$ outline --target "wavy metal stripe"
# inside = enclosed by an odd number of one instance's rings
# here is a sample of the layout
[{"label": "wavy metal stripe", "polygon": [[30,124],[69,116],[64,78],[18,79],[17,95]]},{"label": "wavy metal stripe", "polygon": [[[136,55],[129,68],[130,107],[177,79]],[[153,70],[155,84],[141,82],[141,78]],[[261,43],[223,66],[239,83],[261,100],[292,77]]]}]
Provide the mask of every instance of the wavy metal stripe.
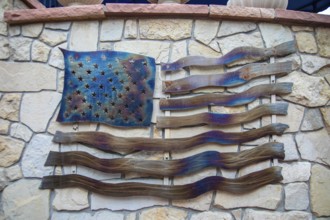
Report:
[{"label": "wavy metal stripe", "polygon": [[234,153],[220,153],[216,151],[209,151],[194,155],[183,159],[171,160],[142,160],[129,158],[107,159],[101,159],[85,152],[74,151],[70,152],[50,152],[46,161],[45,166],[55,166],[78,165],[84,166],[107,173],[123,173],[134,172],[152,175],[153,176],[179,176],[193,173],[208,167],[217,167],[227,169],[238,169],[251,164],[273,158],[284,159],[284,145],[281,143],[271,142],[250,150]]},{"label": "wavy metal stripe", "polygon": [[202,66],[223,65],[227,65],[235,62],[240,60],[247,59],[250,63],[262,60],[265,60],[273,56],[278,57],[284,56],[296,52],[295,41],[290,41],[278,45],[274,47],[270,48],[243,47],[241,47],[234,49],[223,56],[218,58],[208,58],[201,56],[190,56],[182,58],[172,63],[161,63],[161,71],[174,71],[184,67],[193,66]]},{"label": "wavy metal stripe", "polygon": [[191,126],[201,125],[224,126],[238,124],[248,122],[266,115],[286,115],[288,108],[288,103],[278,103],[274,104],[265,104],[258,106],[255,108],[246,112],[234,114],[210,113],[208,112],[185,116],[158,116],[157,119],[157,125],[156,123],[157,128],[175,128]]},{"label": "wavy metal stripe", "polygon": [[245,91],[244,92],[230,95],[218,94],[213,94],[215,93],[209,94],[199,95],[194,97],[188,98],[162,99],[160,99],[160,109],[165,111],[172,110],[180,110],[196,108],[212,105],[219,106],[237,106],[247,104],[255,100],[260,97],[267,96],[275,94],[276,95],[283,95],[291,93],[292,89],[293,83],[278,83],[276,84],[265,84],[252,87]]},{"label": "wavy metal stripe", "polygon": [[213,143],[226,145],[242,143],[250,141],[269,135],[279,135],[283,134],[284,130],[288,128],[288,125],[279,123],[275,123],[264,127],[243,132],[224,132],[216,130],[206,132],[192,137],[186,138],[161,139],[141,138],[127,138],[114,136],[107,133],[99,132],[78,132],[64,133],[57,131],[53,139],[54,142],[63,144],[78,143],[84,144],[88,146],[96,148],[106,152],[113,152],[125,154],[140,150],[159,151],[183,150],[207,143]]},{"label": "wavy metal stripe", "polygon": [[183,185],[163,185],[139,183],[135,182],[117,183],[116,184],[110,183],[106,183],[83,176],[74,174],[59,176],[47,176],[43,177],[40,189],[59,189],[73,187],[80,187],[95,193],[98,193],[104,195],[120,197],[135,196],[153,196],[176,200],[191,199],[210,191],[215,190],[227,191],[226,192],[237,194],[245,193],[256,189],[267,184],[278,183],[283,179],[280,167],[272,167],[270,168],[255,172],[235,179],[231,179],[218,176],[207,177],[194,183]]},{"label": "wavy metal stripe", "polygon": [[168,93],[187,93],[193,90],[201,88],[210,87],[231,87],[241,85],[253,79],[265,76],[275,75],[279,77],[286,75],[293,70],[293,62],[289,61],[291,62],[286,62],[270,64],[250,64],[243,67],[235,71],[221,74],[203,75],[195,75],[172,81],[163,81],[163,92]]}]

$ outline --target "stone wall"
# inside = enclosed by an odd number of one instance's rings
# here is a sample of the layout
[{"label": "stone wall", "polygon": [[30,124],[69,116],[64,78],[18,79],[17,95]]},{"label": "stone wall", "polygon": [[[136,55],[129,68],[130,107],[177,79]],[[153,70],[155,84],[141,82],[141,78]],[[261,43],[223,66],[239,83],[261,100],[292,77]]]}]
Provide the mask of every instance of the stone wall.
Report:
[{"label": "stone wall", "polygon": [[[330,28],[295,26],[285,26],[277,24],[222,20],[184,19],[111,18],[101,21],[94,20],[82,22],[40,23],[16,26],[10,26],[0,21],[0,188],[0,219],[99,219],[129,220],[164,219],[224,219],[228,220],[269,219],[330,219],[330,136],[330,74],[328,66],[330,62]],[[149,128],[121,129],[98,124],[60,124],[55,121],[59,107],[63,85],[64,67],[62,54],[58,48],[83,51],[109,49],[137,53],[154,57],[158,63],[173,61],[187,55],[202,55],[210,57],[218,57],[239,46],[270,47],[293,39],[297,40],[298,52],[290,56],[276,59],[276,61],[296,60],[295,71],[277,81],[294,83],[293,93],[278,99],[289,103],[289,111],[287,116],[278,116],[277,121],[291,126],[284,135],[274,139],[285,144],[286,157],[283,161],[266,161],[233,171],[210,168],[192,175],[171,179],[169,184],[183,184],[196,181],[206,176],[217,175],[233,178],[274,165],[283,167],[283,181],[279,184],[265,186],[251,193],[236,196],[220,191],[207,193],[195,199],[184,201],[171,201],[157,198],[143,197],[116,198],[92,193],[82,189],[38,190],[42,176],[50,174],[66,174],[74,172],[108,182],[136,181],[162,184],[164,180],[133,174],[106,174],[81,167],[44,167],[44,162],[50,150],[81,150],[100,157],[115,158],[120,156],[105,153],[80,145],[60,146],[51,142],[55,131],[104,131],[118,136],[135,137],[188,137],[209,130],[208,126],[189,128],[175,129],[165,132],[157,129],[154,124]],[[171,152],[171,158],[180,158],[209,149],[217,150],[221,152],[235,152],[253,147],[269,141],[269,136],[258,140],[240,145],[226,146],[209,145],[186,152]],[[263,98],[246,106],[232,108],[216,107],[180,112],[172,112],[171,115],[183,115],[209,111],[235,113],[245,111],[261,103],[271,102],[268,98]],[[164,78],[173,79],[189,75],[219,73],[233,68],[193,68],[176,72],[168,76],[156,73]],[[270,123],[270,117],[264,117],[252,122],[221,129],[227,131],[242,131],[260,127]],[[234,93],[242,91],[256,84],[269,83],[269,78],[260,78],[240,87],[228,89],[207,89],[208,92]],[[161,91],[161,79],[157,77],[154,101],[153,124],[157,115],[165,115],[159,109],[159,98],[166,97]],[[19,2],[10,0],[0,1],[0,18],[5,10],[25,7]],[[125,156],[148,159],[162,159],[165,154],[141,152]]]}]

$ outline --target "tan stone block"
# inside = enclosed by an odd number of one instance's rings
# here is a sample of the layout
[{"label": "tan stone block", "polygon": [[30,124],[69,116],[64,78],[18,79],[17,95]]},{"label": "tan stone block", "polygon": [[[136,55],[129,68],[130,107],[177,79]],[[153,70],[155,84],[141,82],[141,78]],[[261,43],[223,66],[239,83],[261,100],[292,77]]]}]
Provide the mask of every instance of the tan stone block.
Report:
[{"label": "tan stone block", "polygon": [[207,20],[196,20],[195,22],[194,35],[195,39],[200,42],[201,42],[206,45],[210,44],[210,43],[216,36],[218,29],[219,25],[219,21]]},{"label": "tan stone block", "polygon": [[330,58],[330,44],[329,40],[330,32],[330,28],[327,28],[319,27],[317,28],[316,29],[316,37],[319,49],[319,51],[320,55],[326,57]]},{"label": "tan stone block", "polygon": [[190,220],[206,220],[204,219],[211,220],[231,220],[233,219],[231,215],[229,213],[216,211],[208,211],[206,212],[205,212],[194,214],[191,216]]},{"label": "tan stone block", "polygon": [[325,108],[320,108],[323,118],[324,121],[327,129],[329,134],[330,132],[330,108],[328,107],[323,107]]},{"label": "tan stone block", "polygon": [[2,158],[0,161],[0,167],[7,167],[12,165],[18,161],[20,159],[25,143],[21,141],[8,137],[4,136],[0,136],[0,157]]},{"label": "tan stone block", "polygon": [[232,21],[222,21],[220,27],[219,31],[217,35],[218,37],[222,37],[231,35],[239,33],[248,32],[256,29],[257,27],[257,25],[256,24],[252,22]]},{"label": "tan stone block", "polygon": [[319,130],[317,129],[323,128],[323,122],[321,114],[319,109],[306,109],[304,119],[301,126],[301,130],[304,131],[308,131]]},{"label": "tan stone block", "polygon": [[311,164],[307,162],[297,162],[293,163],[283,163],[277,164],[282,167],[283,183],[299,182],[308,181],[310,176],[310,174]]},{"label": "tan stone block", "polygon": [[13,37],[9,39],[10,46],[12,50],[13,54],[13,60],[18,61],[30,61],[30,49],[32,41],[32,39],[28,38],[20,37]]},{"label": "tan stone block", "polygon": [[148,210],[142,211],[139,217],[140,220],[185,220],[188,214],[186,211],[174,208],[166,207],[160,207],[158,208],[153,208]]},{"label": "tan stone block", "polygon": [[131,19],[127,20],[126,19],[124,33],[124,37],[127,39],[133,39],[137,38],[138,34],[138,29],[137,20]]},{"label": "tan stone block", "polygon": [[313,32],[314,30],[314,28],[313,27],[305,26],[292,26],[292,30],[296,32],[303,31],[309,32]]},{"label": "tan stone block", "polygon": [[313,55],[301,54],[302,66],[302,70],[308,73],[309,74],[313,74],[321,70],[322,68],[327,66],[330,65],[330,59],[324,58],[317,56]]},{"label": "tan stone block", "polygon": [[9,130],[10,122],[10,121],[2,119],[0,119],[0,134],[7,134]]},{"label": "tan stone block", "polygon": [[247,209],[244,214],[243,220],[254,220],[258,219],[277,220],[312,220],[312,214],[308,212],[297,211],[283,212],[276,212],[264,211],[249,209]]},{"label": "tan stone block", "polygon": [[100,36],[100,41],[118,41],[122,38],[124,26],[124,20],[122,19],[108,19],[110,20],[106,20],[102,21]]},{"label": "tan stone block", "polygon": [[3,36],[0,36],[0,59],[7,59],[9,58],[11,54],[10,45],[8,38]]},{"label": "tan stone block", "polygon": [[317,53],[317,47],[315,39],[313,34],[312,33],[300,32],[296,34],[296,39],[299,51],[301,52],[310,53]]},{"label": "tan stone block", "polygon": [[71,210],[69,211],[76,210],[81,210],[86,208],[89,207],[88,196],[88,191],[83,189],[77,188],[69,188],[65,189],[59,189],[55,190],[55,197],[52,205],[55,210]]},{"label": "tan stone block", "polygon": [[22,35],[26,37],[32,37],[34,38],[39,36],[43,29],[43,24],[37,23],[35,24],[22,25]]},{"label": "tan stone block", "polygon": [[48,59],[51,48],[45,44],[39,41],[34,41],[32,45],[32,59],[33,61],[46,62],[48,61]]},{"label": "tan stone block", "polygon": [[99,22],[97,21],[84,21],[80,22],[73,22],[71,29],[71,34],[69,40],[68,38],[68,43],[71,50],[82,51],[92,51],[97,50],[98,36]]},{"label": "tan stone block", "polygon": [[280,44],[285,42],[294,40],[293,34],[292,33],[289,27],[278,24],[260,23],[259,26],[261,33],[266,45],[266,47],[271,47],[276,46]]},{"label": "tan stone block", "polygon": [[21,99],[21,94],[17,93],[7,93],[9,94],[4,94],[0,101],[0,110],[1,108],[0,114],[0,118],[7,119],[13,121],[18,121],[19,117],[19,107]]},{"label": "tan stone block", "polygon": [[63,43],[63,44],[57,46],[52,49],[50,54],[49,61],[49,65],[59,69],[64,70],[64,57],[62,51],[61,52],[60,48],[67,49],[67,43]]}]

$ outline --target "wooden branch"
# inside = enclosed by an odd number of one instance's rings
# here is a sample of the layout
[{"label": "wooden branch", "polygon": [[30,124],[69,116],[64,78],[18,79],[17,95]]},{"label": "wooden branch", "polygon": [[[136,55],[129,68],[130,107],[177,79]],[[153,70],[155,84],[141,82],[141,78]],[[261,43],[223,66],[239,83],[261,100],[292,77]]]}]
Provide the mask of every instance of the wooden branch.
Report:
[{"label": "wooden branch", "polygon": [[71,187],[80,187],[90,191],[104,195],[120,197],[135,196],[155,196],[164,198],[177,200],[188,199],[192,199],[209,191],[216,190],[226,191],[227,192],[237,194],[246,193],[265,185],[280,182],[283,178],[281,174],[281,167],[272,167],[264,170],[251,173],[236,179],[230,179],[218,176],[207,177],[194,183],[183,185],[161,185],[132,182],[112,184],[113,183],[106,183],[76,174],[59,176],[47,176],[43,177],[40,189],[59,189]]},{"label": "wooden branch", "polygon": [[161,63],[161,71],[174,71],[184,67],[193,66],[208,66],[227,65],[235,62],[241,60],[248,60],[250,63],[262,60],[265,60],[273,56],[278,57],[284,56],[296,52],[295,41],[289,41],[276,46],[271,48],[242,47],[234,49],[225,55],[219,58],[208,58],[201,56],[190,56],[182,58],[172,63]]},{"label": "wooden branch", "polygon": [[260,128],[248,131],[235,133],[236,132],[228,132],[228,133],[216,130],[203,133],[192,137],[186,138],[162,139],[140,138],[127,138],[114,136],[107,133],[99,132],[74,132],[64,133],[57,131],[54,137],[53,141],[57,143],[67,144],[74,143],[79,143],[102,150],[106,152],[114,152],[124,154],[140,150],[159,151],[183,150],[208,143],[213,143],[226,145],[242,143],[250,141],[269,135],[279,135],[283,134],[284,130],[288,128],[288,125],[277,123]]},{"label": "wooden branch", "polygon": [[134,172],[146,174],[154,176],[171,176],[169,177],[185,175],[196,172],[208,167],[215,167],[227,169],[238,169],[248,165],[269,159],[274,158],[284,159],[284,147],[282,143],[271,142],[250,150],[234,153],[221,153],[214,151],[210,151],[202,153],[182,159],[174,160],[142,160],[129,158],[107,159],[101,159],[85,152],[80,152],[76,151],[70,152],[50,152],[46,161],[45,166],[56,166],[79,165],[84,166],[107,173],[125,173]]},{"label": "wooden branch", "polygon": [[243,67],[235,71],[221,74],[203,75],[195,75],[180,79],[172,81],[163,81],[163,92],[168,93],[188,93],[193,90],[201,88],[210,87],[231,87],[240,85],[244,84],[253,79],[265,76],[275,75],[275,76],[279,77],[289,74],[293,69],[293,62],[282,62],[284,63],[264,64],[250,64]]},{"label": "wooden branch", "polygon": [[255,86],[241,93],[231,95],[217,94],[206,94],[193,97],[189,98],[163,99],[160,100],[160,109],[165,111],[170,110],[181,110],[188,109],[197,108],[210,105],[221,106],[237,106],[247,104],[255,100],[260,97],[267,96],[274,94],[279,95],[283,95],[291,93],[293,84],[291,83],[279,83],[275,84],[266,84]]},{"label": "wooden branch", "polygon": [[29,8],[34,9],[41,9],[46,8],[44,5],[37,0],[22,0],[22,2],[24,2]]},{"label": "wooden branch", "polygon": [[157,119],[157,125],[156,123],[157,128],[175,128],[202,125],[222,126],[238,124],[248,122],[266,115],[287,115],[288,103],[279,103],[277,104],[264,104],[257,107],[249,111],[241,113],[234,114],[230,114],[208,113],[208,112],[185,116],[167,116],[169,117],[163,116],[158,116]]}]

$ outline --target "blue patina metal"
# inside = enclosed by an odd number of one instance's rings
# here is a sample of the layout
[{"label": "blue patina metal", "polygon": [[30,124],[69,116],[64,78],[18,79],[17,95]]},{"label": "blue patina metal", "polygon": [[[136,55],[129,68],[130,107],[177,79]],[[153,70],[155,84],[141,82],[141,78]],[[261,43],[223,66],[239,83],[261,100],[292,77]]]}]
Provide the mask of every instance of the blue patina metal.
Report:
[{"label": "blue patina metal", "polygon": [[65,71],[64,87],[60,110],[57,119],[60,122],[94,122],[103,123],[116,126],[150,126],[153,107],[152,99],[155,81],[155,60],[149,57],[125,52],[109,51],[75,52],[62,49],[64,55]]}]

